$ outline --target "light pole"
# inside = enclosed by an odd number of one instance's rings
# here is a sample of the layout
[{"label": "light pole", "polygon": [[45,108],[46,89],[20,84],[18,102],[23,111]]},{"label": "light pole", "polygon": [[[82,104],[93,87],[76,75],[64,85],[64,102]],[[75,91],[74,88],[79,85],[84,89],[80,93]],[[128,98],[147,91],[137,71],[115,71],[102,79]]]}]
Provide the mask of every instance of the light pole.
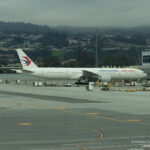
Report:
[{"label": "light pole", "polygon": [[98,67],[97,64],[98,66],[97,61],[97,32],[96,35],[96,44],[95,42],[96,46],[96,47],[95,51],[96,49],[95,61],[95,67],[97,68]]}]

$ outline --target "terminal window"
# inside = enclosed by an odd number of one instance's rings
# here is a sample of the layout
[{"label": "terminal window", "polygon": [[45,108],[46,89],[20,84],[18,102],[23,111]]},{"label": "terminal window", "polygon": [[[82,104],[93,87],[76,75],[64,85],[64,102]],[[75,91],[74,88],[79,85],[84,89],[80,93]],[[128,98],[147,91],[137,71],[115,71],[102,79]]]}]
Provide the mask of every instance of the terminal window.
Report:
[{"label": "terminal window", "polygon": [[150,63],[150,55],[146,55],[148,56],[143,56],[143,63]]}]

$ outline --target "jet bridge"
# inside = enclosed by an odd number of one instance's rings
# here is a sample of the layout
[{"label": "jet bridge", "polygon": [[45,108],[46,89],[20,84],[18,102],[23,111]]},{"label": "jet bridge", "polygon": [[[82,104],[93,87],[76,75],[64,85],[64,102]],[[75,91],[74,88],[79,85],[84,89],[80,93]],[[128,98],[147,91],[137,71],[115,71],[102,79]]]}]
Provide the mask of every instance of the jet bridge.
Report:
[{"label": "jet bridge", "polygon": [[142,64],[139,68],[144,71],[144,72],[148,74],[147,80],[148,78],[150,81],[150,48],[149,50],[147,49],[148,50],[143,50],[142,53]]}]

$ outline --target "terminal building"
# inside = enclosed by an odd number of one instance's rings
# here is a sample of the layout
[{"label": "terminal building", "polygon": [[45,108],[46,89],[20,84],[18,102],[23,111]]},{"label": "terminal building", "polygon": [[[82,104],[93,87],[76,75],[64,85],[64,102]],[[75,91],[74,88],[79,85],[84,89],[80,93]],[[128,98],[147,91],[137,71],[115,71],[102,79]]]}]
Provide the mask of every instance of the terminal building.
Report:
[{"label": "terminal building", "polygon": [[140,69],[144,71],[144,72],[148,74],[148,79],[150,79],[150,50],[143,50],[142,53],[142,66],[141,64]]}]

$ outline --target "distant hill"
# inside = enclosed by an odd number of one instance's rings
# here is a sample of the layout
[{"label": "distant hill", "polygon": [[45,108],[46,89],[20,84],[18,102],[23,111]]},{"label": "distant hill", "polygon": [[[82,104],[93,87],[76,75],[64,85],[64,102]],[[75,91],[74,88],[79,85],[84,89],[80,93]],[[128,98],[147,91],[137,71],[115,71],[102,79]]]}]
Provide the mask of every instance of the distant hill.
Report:
[{"label": "distant hill", "polygon": [[92,34],[98,33],[99,34],[112,34],[116,35],[125,34],[129,35],[134,34],[141,34],[145,35],[150,34],[150,26],[146,26],[132,27],[125,27],[127,28],[119,27],[75,27],[63,26],[50,28],[48,25],[39,25],[30,23],[18,22],[8,22],[0,21],[0,32],[22,32],[39,33],[53,32],[66,33],[70,33],[79,34],[81,33],[86,34],[90,33],[89,34],[93,33]]},{"label": "distant hill", "polygon": [[77,33],[75,34],[84,33],[89,33],[89,34],[93,33],[96,34],[94,33],[105,34],[117,34],[115,35],[124,34],[129,34],[127,35],[136,34],[143,34],[145,35],[150,34],[150,26],[146,26],[132,27],[125,27],[127,28],[123,27],[125,28],[121,27],[96,27],[98,28],[94,27],[71,27],[59,26],[61,27],[57,27],[56,30],[58,31],[70,33]]},{"label": "distant hill", "polygon": [[51,30],[49,26],[43,25],[37,25],[29,23],[19,22],[8,22],[0,21],[0,32],[27,32],[38,33],[36,32],[40,33],[41,31],[41,33],[50,31]]}]

